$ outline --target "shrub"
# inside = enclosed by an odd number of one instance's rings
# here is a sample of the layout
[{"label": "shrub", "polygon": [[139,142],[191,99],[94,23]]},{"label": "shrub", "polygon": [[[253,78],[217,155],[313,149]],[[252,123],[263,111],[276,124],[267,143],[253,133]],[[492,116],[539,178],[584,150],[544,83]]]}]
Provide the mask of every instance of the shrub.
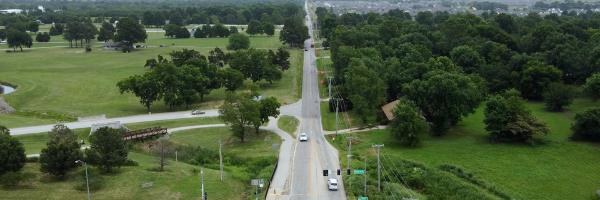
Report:
[{"label": "shrub", "polygon": [[139,166],[139,163],[133,160],[129,159],[127,159],[123,165],[124,166]]},{"label": "shrub", "polygon": [[562,111],[563,107],[569,106],[573,101],[575,94],[573,89],[561,83],[551,83],[545,91],[543,95],[545,105],[548,110],[555,111]]},{"label": "shrub", "polygon": [[483,188],[496,195],[504,199],[508,200],[512,199],[510,196],[499,190],[494,186],[486,184],[483,180],[480,180],[474,177],[472,173],[468,172],[466,172],[460,168],[458,167],[447,164],[441,164],[440,167],[441,170],[452,173],[458,177],[468,181]]},{"label": "shrub", "polygon": [[127,53],[130,52],[131,48],[128,46],[122,46],[122,51],[123,53]]},{"label": "shrub", "polygon": [[570,139],[577,140],[596,141],[600,141],[600,108],[591,108],[581,113],[577,113],[575,117],[575,124],[572,125],[571,130],[574,132]]},{"label": "shrub", "polygon": [[6,187],[11,186],[15,186],[19,184],[22,181],[23,177],[21,173],[22,172],[16,172],[10,171],[1,176],[0,183],[1,184]]},{"label": "shrub", "polygon": [[86,46],[86,52],[91,52],[92,50],[92,46],[93,45],[89,44],[87,45]]},{"label": "shrub", "polygon": [[33,180],[34,182],[37,178],[37,174],[30,172],[24,172],[26,173],[22,173],[21,177],[21,181],[23,182],[27,182],[29,186],[32,186],[33,184]]},{"label": "shrub", "polygon": [[39,157],[27,157],[26,160],[26,162],[31,163],[35,163],[39,161]]},{"label": "shrub", "polygon": [[87,173],[87,180],[86,179],[86,172],[85,168],[81,168],[76,174],[77,174],[76,179],[76,184],[74,188],[81,191],[86,191],[87,189],[87,181],[89,181],[89,187],[90,191],[101,189],[104,185],[104,179],[100,174],[96,168],[89,168],[88,166]]}]

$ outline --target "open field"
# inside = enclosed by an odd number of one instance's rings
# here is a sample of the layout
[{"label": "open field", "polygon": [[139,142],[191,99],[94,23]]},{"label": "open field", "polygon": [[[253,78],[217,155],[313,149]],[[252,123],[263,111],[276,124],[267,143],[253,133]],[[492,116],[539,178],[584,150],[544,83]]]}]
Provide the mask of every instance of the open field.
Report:
[{"label": "open field", "polygon": [[[476,177],[492,185],[516,199],[588,199],[594,195],[600,182],[596,177],[600,177],[600,169],[596,166],[600,159],[600,145],[586,142],[575,142],[568,139],[571,134],[570,127],[574,121],[569,114],[546,112],[541,102],[528,102],[527,105],[537,117],[547,122],[553,134],[547,135],[545,143],[534,146],[522,144],[491,143],[484,128],[483,119],[484,104],[478,108],[476,113],[467,117],[445,135],[441,137],[427,137],[421,146],[416,148],[410,148],[402,146],[389,134],[388,130],[380,130],[365,132],[357,132],[360,136],[359,144],[353,147],[353,152],[372,158],[376,156],[375,151],[371,144],[384,144],[380,157],[393,160],[400,158],[422,163],[429,167],[439,169],[440,164],[450,164],[472,173]],[[575,113],[583,110],[588,106],[600,106],[599,102],[578,99],[566,111]],[[340,150],[340,154],[347,154],[347,150],[337,141],[333,142],[330,137],[325,137]],[[340,161],[345,164],[348,160],[343,156]],[[357,167],[362,163],[353,159]],[[383,166],[388,169],[394,166]]]},{"label": "open field", "polygon": [[[110,118],[146,113],[145,108],[139,104],[139,99],[131,94],[120,94],[115,84],[120,80],[131,75],[144,73],[150,69],[142,67],[147,59],[155,58],[159,55],[169,58],[168,53],[185,48],[196,50],[205,55],[216,46],[224,50],[227,43],[227,38],[179,39],[168,39],[159,34],[149,33],[149,38],[145,44],[150,46],[154,45],[175,43],[175,46],[162,48],[150,47],[134,51],[127,54],[115,51],[101,50],[101,43],[95,43],[92,53],[84,53],[84,48],[55,47],[59,46],[68,46],[67,42],[58,43],[34,44],[33,49],[26,49],[22,52],[8,53],[3,56],[3,62],[13,64],[0,66],[0,80],[15,84],[19,86],[15,92],[3,96],[10,105],[16,109],[41,111],[62,113],[75,116],[85,116],[103,114]],[[290,50],[291,68],[284,72],[282,80],[273,84],[263,81],[259,82],[263,93],[268,96],[276,96],[283,105],[295,102],[300,98],[301,90],[301,80],[302,50]],[[2,124],[12,128],[26,126],[56,123],[50,120],[25,120],[21,117],[12,115],[0,115],[0,120]],[[217,109],[225,97],[224,89],[213,91],[205,97],[205,101],[190,106],[191,109]],[[285,46],[278,41],[278,31],[274,37],[259,36],[251,37],[251,47],[260,48],[276,48]],[[168,107],[162,102],[156,102],[152,107],[152,112],[168,112]],[[54,36],[53,40],[59,40],[61,36]],[[6,48],[3,43],[0,48]],[[49,48],[36,48],[42,46]],[[248,80],[244,84],[252,82]]]},{"label": "open field", "polygon": [[[211,149],[218,151],[219,145],[219,139],[220,137],[223,144],[222,148],[224,152],[246,157],[259,156],[266,156],[270,155],[277,156],[279,152],[272,149],[272,144],[281,144],[281,139],[277,134],[270,132],[261,130],[259,135],[257,135],[252,131],[251,133],[247,133],[243,144],[239,138],[234,137],[228,127],[214,127],[210,128],[203,128],[177,131],[170,135],[170,140],[176,143],[193,145]],[[264,141],[267,137],[271,138],[268,141]]]},{"label": "open field", "polygon": [[[338,124],[337,126],[338,130],[369,126],[378,125],[377,121],[375,116],[367,117],[367,123],[363,123],[359,116],[352,110],[346,112],[338,112]],[[336,131],[336,112],[329,112],[329,102],[320,102],[321,109],[321,113],[323,130],[330,131]]]},{"label": "open field", "polygon": [[[165,166],[166,170],[162,172],[149,171],[149,169],[156,166],[156,158],[151,156],[130,152],[129,159],[139,162],[140,166],[128,166],[118,169],[116,173],[111,175],[104,175],[105,184],[103,188],[97,191],[91,191],[90,195],[92,199],[201,199],[201,181],[199,173],[192,173],[193,169],[200,170],[201,166],[195,166],[180,162],[176,168],[175,164]],[[86,199],[87,195],[86,191],[79,191],[74,189],[76,182],[74,172],[69,173],[67,180],[63,181],[59,181],[50,176],[43,174],[39,171],[39,163],[27,163],[23,171],[37,174],[37,178],[31,187],[27,186],[21,186],[17,188],[0,188],[3,199],[54,199],[58,200],[67,199]],[[220,182],[220,171],[204,168],[204,185],[210,199],[244,199],[245,193],[243,192],[246,184],[231,178],[229,172],[224,172],[225,182]],[[153,187],[142,189],[141,184],[154,182]],[[85,170],[81,166],[78,170]],[[177,170],[179,176],[177,182]]]},{"label": "open field", "polygon": [[280,117],[279,115],[278,126],[278,127],[288,133],[294,138],[296,138],[297,133],[295,133],[299,124],[299,121],[294,117],[285,115],[281,115]]},{"label": "open field", "polygon": [[[11,136],[18,139],[23,143],[25,150],[25,154],[37,154],[41,153],[41,150],[46,147],[47,136],[47,132],[43,133],[39,133]],[[71,129],[78,137],[78,141],[84,140],[87,144],[82,146],[89,146],[89,135],[91,128],[83,128],[79,129]]]}]

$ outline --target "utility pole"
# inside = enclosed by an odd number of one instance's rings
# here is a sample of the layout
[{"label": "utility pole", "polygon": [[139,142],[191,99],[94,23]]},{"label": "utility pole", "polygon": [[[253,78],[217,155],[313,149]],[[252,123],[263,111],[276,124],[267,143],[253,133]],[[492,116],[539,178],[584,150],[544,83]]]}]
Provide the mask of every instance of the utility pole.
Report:
[{"label": "utility pole", "polygon": [[223,171],[222,156],[222,144],[220,138],[219,139],[219,143],[220,147],[219,150],[220,158],[220,162],[221,178],[222,183],[223,181]]},{"label": "utility pole", "polygon": [[204,191],[203,176],[203,171],[201,167],[201,173],[202,187],[201,193],[202,197],[202,200],[206,200],[204,197]]},{"label": "utility pole", "polygon": [[380,147],[384,147],[384,144],[379,145],[375,144],[371,146],[374,148],[377,148],[377,152],[378,170],[377,169],[378,173],[378,189],[380,192],[380,171],[381,167],[380,166],[379,151]]},{"label": "utility pole", "polygon": [[350,169],[349,166],[350,159],[349,158],[351,155],[351,150],[352,140],[356,138],[354,137],[346,137],[346,140],[347,138],[350,142],[349,143],[348,160],[347,169]]},{"label": "utility pole", "polygon": [[[331,86],[332,78],[334,78],[330,76],[326,77],[328,78],[328,82],[329,96],[330,101],[331,99]],[[323,59],[322,58],[321,56],[321,62],[324,63]]]}]

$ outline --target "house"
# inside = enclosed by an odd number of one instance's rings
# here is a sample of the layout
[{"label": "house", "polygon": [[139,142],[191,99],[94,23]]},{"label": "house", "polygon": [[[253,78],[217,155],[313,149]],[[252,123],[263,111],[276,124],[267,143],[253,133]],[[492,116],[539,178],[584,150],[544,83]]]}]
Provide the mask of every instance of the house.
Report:
[{"label": "house", "polygon": [[399,101],[400,100],[396,100],[394,101],[389,103],[382,106],[381,107],[382,111],[383,111],[387,119],[390,121],[393,119],[394,119],[394,114],[393,116],[392,109],[393,109],[397,106],[396,105]]},{"label": "house", "polygon": [[5,10],[0,10],[0,13],[5,14],[19,14],[24,10],[18,9],[7,9]]},{"label": "house", "polygon": [[103,49],[106,50],[121,50],[121,49],[124,44],[119,42],[116,43],[112,42],[106,42],[105,44],[104,42]]}]

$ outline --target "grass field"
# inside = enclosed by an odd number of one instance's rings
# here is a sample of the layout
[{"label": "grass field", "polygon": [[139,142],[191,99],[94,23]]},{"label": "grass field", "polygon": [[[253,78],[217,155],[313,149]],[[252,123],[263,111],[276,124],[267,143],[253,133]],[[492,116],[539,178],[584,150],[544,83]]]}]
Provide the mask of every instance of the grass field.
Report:
[{"label": "grass field", "polygon": [[[21,135],[17,135],[13,136],[23,143],[25,150],[25,154],[37,154],[41,153],[41,150],[46,147],[47,132],[43,133],[38,133]],[[87,144],[82,146],[90,146],[88,141],[89,135],[91,128],[83,128],[79,129],[71,129],[78,137],[78,141],[84,140]]]},{"label": "grass field", "polygon": [[[229,127],[214,127],[212,128],[205,128],[185,130],[175,132],[170,136],[170,140],[177,143],[203,147],[215,150],[218,150],[219,146],[219,138],[222,139],[222,151],[246,157],[272,155],[277,156],[279,152],[272,149],[272,144],[281,144],[281,139],[277,134],[261,130],[259,135],[257,135],[253,132],[246,135],[243,144],[239,138],[233,137]],[[267,137],[271,138],[267,141],[264,141]]]},{"label": "grass field", "polygon": [[[193,169],[201,170],[199,166],[195,166],[179,162],[176,169],[175,164],[167,165],[165,171],[161,172],[157,172],[149,170],[157,165],[155,157],[131,152],[129,158],[139,163],[139,166],[132,166],[119,168],[116,173],[111,175],[104,175],[105,184],[103,188],[97,191],[91,191],[90,195],[92,199],[200,199],[201,195],[201,181],[199,173],[192,173]],[[34,181],[32,186],[20,186],[17,188],[8,188],[0,187],[0,191],[3,199],[54,199],[58,200],[67,199],[86,199],[87,195],[86,191],[79,191],[74,189],[74,185],[78,182],[74,179],[74,173],[69,173],[67,180],[61,181],[40,172],[38,163],[27,163],[23,171],[37,174],[37,179]],[[227,172],[223,173],[226,181],[220,182],[220,171],[204,168],[204,187],[211,199],[244,199],[245,193],[239,191],[244,191],[246,184],[231,178]],[[141,184],[154,182],[153,187],[142,189]],[[85,170],[81,166],[78,170]]]},{"label": "grass field", "polygon": [[[338,124],[337,126],[338,130],[354,128],[369,126],[377,125],[376,117],[372,116],[367,118],[367,123],[363,123],[359,116],[352,110],[346,112],[338,112],[337,117]],[[329,112],[329,102],[320,102],[321,109],[322,125],[324,130],[329,131],[336,131],[336,112]]]},{"label": "grass field", "polygon": [[[588,199],[594,195],[600,182],[596,177],[600,177],[600,168],[596,167],[600,160],[600,145],[584,142],[575,142],[568,139],[571,133],[569,129],[573,120],[569,114],[547,112],[541,102],[528,102],[527,106],[532,109],[534,115],[547,122],[553,134],[547,135],[545,143],[534,146],[519,144],[491,143],[484,128],[483,119],[483,112],[484,106],[479,107],[476,113],[466,118],[443,137],[427,137],[420,148],[409,148],[402,146],[389,134],[388,130],[381,130],[366,132],[357,132],[360,136],[359,144],[353,147],[353,154],[357,151],[362,155],[372,158],[376,154],[371,144],[384,144],[380,155],[390,159],[399,158],[411,160],[422,163],[432,168],[438,168],[440,164],[449,164],[457,166],[505,192],[515,199]],[[584,110],[588,106],[599,106],[600,103],[577,99],[567,112],[578,112]],[[336,142],[334,146],[340,149],[343,145]],[[348,154],[344,147],[339,154]],[[347,160],[343,156],[341,162],[345,164]],[[394,166],[383,166],[389,168]]]},{"label": "grass field", "polygon": [[299,121],[294,117],[285,115],[281,115],[280,117],[279,115],[278,126],[278,127],[288,133],[294,138],[296,138],[297,133],[295,133],[298,125],[299,125]]},{"label": "grass field", "polygon": [[[15,92],[3,96],[10,105],[16,109],[41,111],[62,113],[77,116],[85,116],[103,114],[110,118],[146,113],[145,108],[139,104],[139,99],[131,94],[120,94],[116,85],[119,80],[132,75],[145,73],[148,69],[143,67],[147,59],[155,58],[159,55],[169,58],[168,53],[185,48],[197,50],[204,55],[217,46],[224,50],[227,43],[227,38],[179,39],[168,39],[158,34],[149,33],[149,39],[144,44],[148,45],[171,44],[175,42],[175,46],[162,48],[148,48],[137,50],[127,54],[115,51],[102,50],[100,43],[95,43],[92,53],[84,53],[84,48],[55,47],[59,46],[68,46],[67,42],[58,43],[34,44],[33,49],[23,49],[26,51],[6,54],[2,57],[3,62],[13,64],[0,66],[0,80],[20,86]],[[283,79],[279,82],[271,84],[264,81],[259,82],[263,93],[268,96],[276,96],[283,105],[296,102],[301,96],[302,50],[290,50],[291,68],[283,73]],[[56,123],[49,120],[27,119],[12,115],[0,115],[0,122],[9,127],[17,127]],[[216,109],[225,97],[224,89],[213,91],[205,97],[205,101],[192,105],[190,109]],[[260,36],[251,37],[251,47],[260,48],[276,48],[285,46],[278,41],[278,31],[274,37]],[[162,102],[156,102],[152,107],[152,113],[168,112],[168,107]],[[51,41],[61,41],[60,36],[54,36]],[[0,48],[6,48],[3,43]],[[41,46],[49,48],[36,48]]]}]

